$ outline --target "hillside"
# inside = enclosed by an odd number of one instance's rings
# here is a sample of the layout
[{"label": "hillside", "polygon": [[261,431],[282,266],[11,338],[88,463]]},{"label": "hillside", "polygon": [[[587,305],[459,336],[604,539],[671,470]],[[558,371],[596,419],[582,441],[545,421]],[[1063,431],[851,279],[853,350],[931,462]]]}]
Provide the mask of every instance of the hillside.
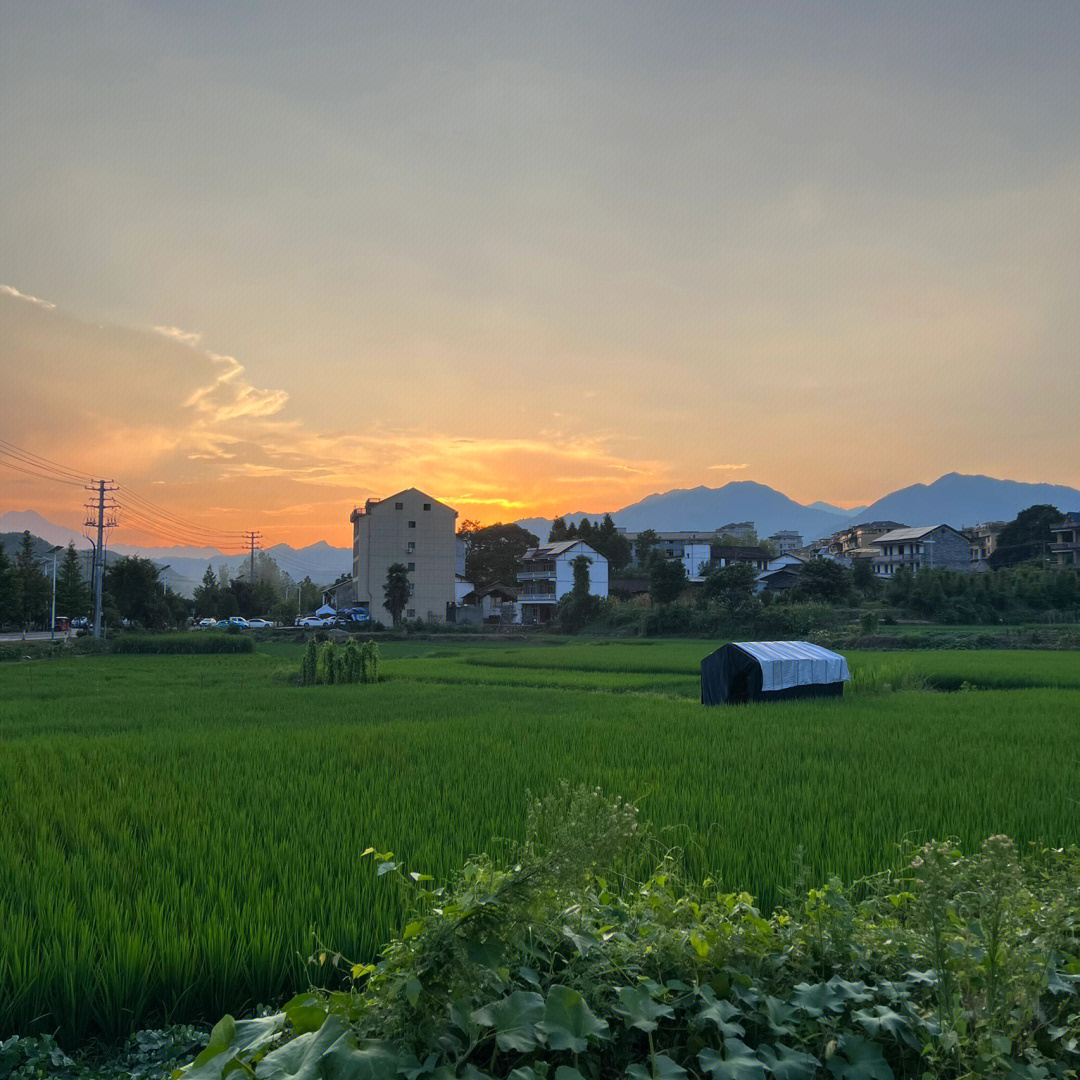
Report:
[{"label": "hillside", "polygon": [[1030,483],[998,479],[986,476],[949,473],[928,485],[916,484],[893,492],[867,507],[859,516],[860,520],[896,520],[912,525],[947,523],[957,528],[995,520],[1007,521],[1014,519],[1019,511],[1036,504],[1050,504],[1065,512],[1080,510],[1080,490],[1066,486]]}]

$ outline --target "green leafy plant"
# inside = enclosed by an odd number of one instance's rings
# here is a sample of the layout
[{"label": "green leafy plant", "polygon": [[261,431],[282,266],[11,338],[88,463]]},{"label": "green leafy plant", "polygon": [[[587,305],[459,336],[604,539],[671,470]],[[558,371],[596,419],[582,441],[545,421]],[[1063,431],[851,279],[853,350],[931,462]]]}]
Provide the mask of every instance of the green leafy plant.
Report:
[{"label": "green leafy plant", "polygon": [[317,657],[315,677],[316,684],[332,684],[335,680],[336,666],[335,668],[336,646],[333,641],[324,641],[319,649]]},{"label": "green leafy plant", "polygon": [[300,676],[302,685],[315,685],[316,675],[318,660],[318,643],[313,639],[308,641],[302,660]]},{"label": "green leafy plant", "polygon": [[[627,802],[564,784],[553,797],[530,801],[528,838],[501,860],[476,855],[443,887],[391,853],[368,849],[377,876],[412,895],[405,923],[375,963],[353,963],[322,948],[311,959],[327,989],[312,989],[246,1029],[226,1017],[193,1065],[173,1075],[192,1079],[233,1068],[265,1080],[295,1076],[582,1080],[612,1076],[656,1080],[708,1075],[719,1080],[810,1080],[821,1075],[846,1080],[1075,1076],[1080,1064],[1080,895],[1080,850],[1040,850],[1022,865],[1007,837],[993,837],[967,858],[950,843],[931,843],[909,854],[905,869],[843,887],[834,882],[765,919],[749,896],[686,878],[677,852],[664,851]],[[636,881],[625,869],[642,853],[657,856],[656,869],[646,880]]]}]

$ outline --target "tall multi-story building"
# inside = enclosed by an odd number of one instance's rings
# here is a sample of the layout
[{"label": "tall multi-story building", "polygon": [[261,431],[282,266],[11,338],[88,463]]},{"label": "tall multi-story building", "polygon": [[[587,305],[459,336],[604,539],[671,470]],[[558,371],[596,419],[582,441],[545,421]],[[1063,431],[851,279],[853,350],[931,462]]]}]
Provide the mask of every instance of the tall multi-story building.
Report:
[{"label": "tall multi-story building", "polygon": [[1080,569],[1080,512],[1067,513],[1063,521],[1049,527],[1054,539],[1050,549],[1057,566]]},{"label": "tall multi-story building", "polygon": [[353,573],[355,602],[367,608],[373,621],[387,623],[390,617],[384,606],[384,587],[389,567],[397,562],[406,566],[412,589],[404,614],[406,618],[445,621],[448,605],[455,604],[458,543],[456,532],[457,511],[415,488],[410,488],[383,499],[368,499],[363,506],[355,508],[349,517],[353,525]]}]

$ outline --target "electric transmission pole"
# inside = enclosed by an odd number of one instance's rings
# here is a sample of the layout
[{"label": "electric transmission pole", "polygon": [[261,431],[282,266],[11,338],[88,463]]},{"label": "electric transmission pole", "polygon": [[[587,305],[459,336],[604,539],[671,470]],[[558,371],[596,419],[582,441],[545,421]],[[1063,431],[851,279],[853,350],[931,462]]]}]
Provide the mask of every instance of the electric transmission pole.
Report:
[{"label": "electric transmission pole", "polygon": [[255,552],[257,548],[257,541],[261,540],[261,533],[254,531],[248,532],[250,547],[250,559],[249,580],[251,585],[254,586],[255,580]]},{"label": "electric transmission pole", "polygon": [[115,516],[106,517],[106,512],[113,513],[117,504],[112,500],[106,501],[106,494],[117,489],[110,481],[102,480],[88,486],[88,490],[97,492],[97,501],[87,503],[88,517],[85,523],[88,528],[96,528],[97,539],[94,554],[94,620],[93,635],[96,639],[101,637],[103,581],[105,565],[105,530],[116,526],[117,522]]}]

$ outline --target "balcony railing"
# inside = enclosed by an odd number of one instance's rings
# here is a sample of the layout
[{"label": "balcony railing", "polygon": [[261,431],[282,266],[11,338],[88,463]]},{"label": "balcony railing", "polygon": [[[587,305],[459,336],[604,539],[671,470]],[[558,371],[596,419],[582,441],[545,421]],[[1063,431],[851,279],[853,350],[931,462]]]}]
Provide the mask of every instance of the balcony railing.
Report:
[{"label": "balcony railing", "polygon": [[556,576],[555,569],[547,570],[519,571],[517,577],[518,582],[540,580],[549,580],[554,581]]}]

